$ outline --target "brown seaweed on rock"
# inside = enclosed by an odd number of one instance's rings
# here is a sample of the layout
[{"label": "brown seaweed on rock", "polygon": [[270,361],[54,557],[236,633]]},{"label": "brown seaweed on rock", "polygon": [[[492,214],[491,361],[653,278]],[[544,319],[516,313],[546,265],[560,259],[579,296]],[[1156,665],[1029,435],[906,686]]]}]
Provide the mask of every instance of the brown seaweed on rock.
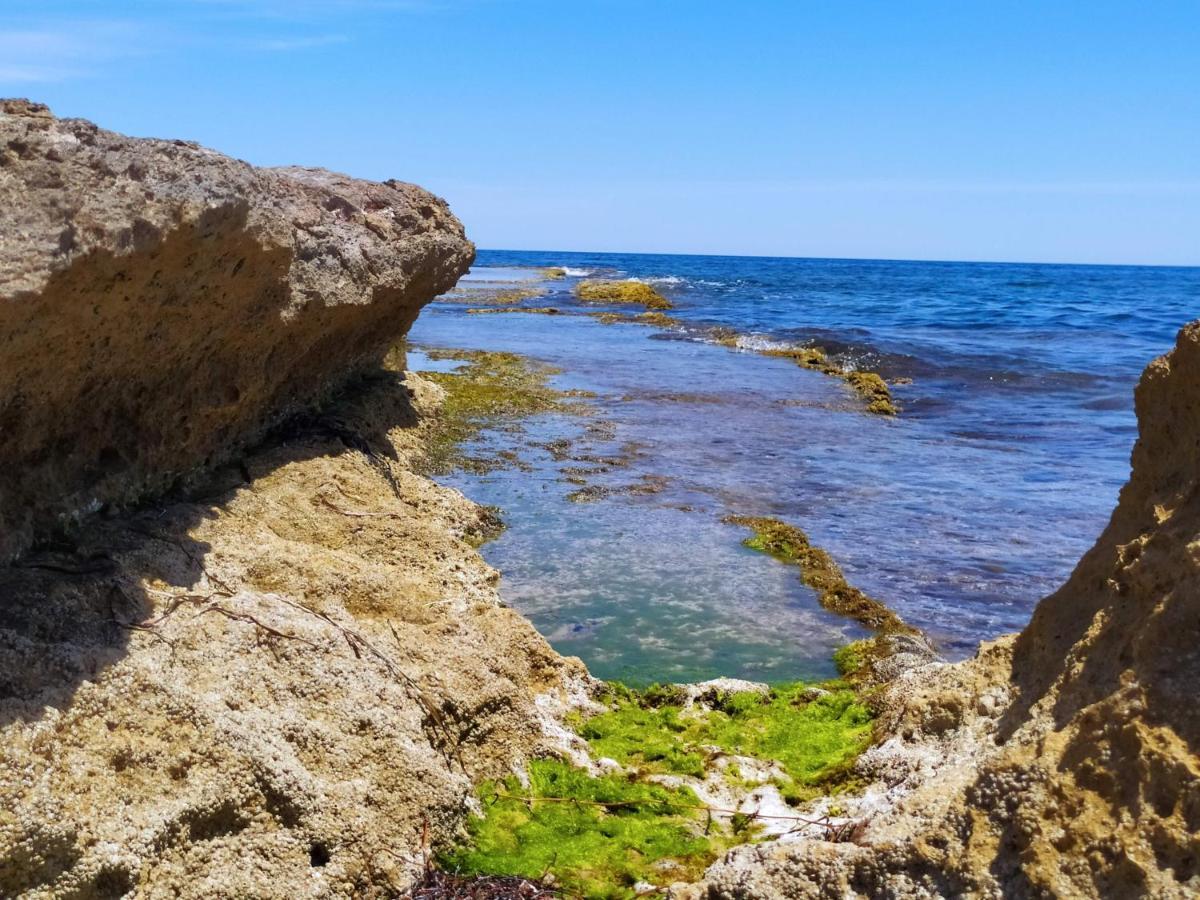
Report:
[{"label": "brown seaweed on rock", "polygon": [[647,284],[638,281],[628,280],[623,281],[589,280],[578,283],[575,288],[576,294],[582,301],[640,305],[651,310],[665,310],[673,308],[673,304]]},{"label": "brown seaweed on rock", "polygon": [[755,533],[744,542],[746,546],[766,553],[785,563],[799,567],[802,581],[815,591],[822,606],[829,610],[853,619],[879,632],[902,632],[915,633],[915,629],[903,622],[898,615],[881,602],[848,583],[841,569],[827,551],[812,545],[804,531],[793,525],[768,517],[728,516],[723,521],[751,529]]},{"label": "brown seaweed on rock", "polygon": [[867,402],[869,412],[884,415],[896,415],[898,411],[886,382],[877,373],[846,368],[831,361],[823,349],[815,347],[799,347],[801,348],[770,349],[757,351],[763,355],[790,359],[800,367],[841,378]]}]

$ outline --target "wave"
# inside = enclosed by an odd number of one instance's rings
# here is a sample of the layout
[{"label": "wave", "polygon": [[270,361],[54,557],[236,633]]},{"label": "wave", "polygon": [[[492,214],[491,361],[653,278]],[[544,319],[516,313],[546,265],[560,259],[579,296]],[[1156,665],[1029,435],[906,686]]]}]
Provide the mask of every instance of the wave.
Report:
[{"label": "wave", "polygon": [[594,270],[588,269],[578,268],[563,266],[562,269],[566,276],[571,277],[587,277],[594,274]]},{"label": "wave", "polygon": [[756,351],[787,350],[797,349],[797,345],[791,342],[776,340],[760,334],[751,334],[747,335],[739,335],[736,339],[736,345],[737,349]]},{"label": "wave", "polygon": [[651,277],[633,277],[628,280],[647,284],[670,285],[682,285],[688,283],[688,279],[678,276],[653,276]]}]

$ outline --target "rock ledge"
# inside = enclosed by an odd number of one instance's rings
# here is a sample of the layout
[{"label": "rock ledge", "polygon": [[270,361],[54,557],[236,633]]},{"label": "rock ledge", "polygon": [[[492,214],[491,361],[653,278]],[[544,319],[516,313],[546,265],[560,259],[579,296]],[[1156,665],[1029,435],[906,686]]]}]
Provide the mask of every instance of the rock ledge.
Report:
[{"label": "rock ledge", "polygon": [[45,106],[25,100],[0,100],[0,453],[0,563],[90,511],[153,494],[218,461],[381,357],[434,295],[452,286],[473,259],[473,248],[444,202],[412,184],[366,182],[318,169],[259,169],[189,142],[128,138],[79,119],[56,119]]}]

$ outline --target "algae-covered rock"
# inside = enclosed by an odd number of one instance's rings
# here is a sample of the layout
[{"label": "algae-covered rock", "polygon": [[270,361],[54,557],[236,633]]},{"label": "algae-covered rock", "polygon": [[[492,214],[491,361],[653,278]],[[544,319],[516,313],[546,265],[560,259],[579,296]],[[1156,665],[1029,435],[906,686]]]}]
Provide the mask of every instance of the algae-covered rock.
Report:
[{"label": "algae-covered rock", "polygon": [[812,545],[804,531],[796,526],[768,517],[728,516],[724,522],[752,529],[753,535],[744,541],[747,547],[767,553],[784,563],[798,566],[802,580],[816,592],[820,603],[829,610],[854,619],[866,626],[882,633],[897,632],[915,633],[914,629],[883,603],[848,583],[841,569],[826,550]]},{"label": "algae-covered rock", "polygon": [[578,297],[583,301],[640,305],[652,310],[664,310],[673,308],[673,304],[646,283],[630,280],[619,281],[601,280],[586,280],[577,284],[575,290]]},{"label": "algae-covered rock", "polygon": [[897,410],[888,387],[882,378],[876,373],[856,370],[847,372],[843,376],[848,384],[867,401],[869,412],[885,415],[895,415]]},{"label": "algae-covered rock", "polygon": [[846,368],[832,361],[823,349],[816,347],[793,347],[789,348],[773,348],[758,351],[763,355],[789,359],[801,367],[841,378],[867,402],[867,411],[883,415],[895,415],[898,411],[886,382],[877,373]]},{"label": "algae-covered rock", "polygon": [[465,311],[469,314],[493,314],[518,313],[548,315],[559,315],[561,311],[555,307],[485,307],[481,308],[470,308]]},{"label": "algae-covered rock", "polygon": [[305,407],[354,373],[373,366],[431,298],[452,286],[473,259],[473,248],[444,202],[412,184],[366,182],[319,169],[260,169],[189,142],[128,138],[79,119],[55,119],[44,106],[20,100],[0,100],[0,365],[0,562],[83,514],[160,491],[197,469],[211,466],[279,420]]}]

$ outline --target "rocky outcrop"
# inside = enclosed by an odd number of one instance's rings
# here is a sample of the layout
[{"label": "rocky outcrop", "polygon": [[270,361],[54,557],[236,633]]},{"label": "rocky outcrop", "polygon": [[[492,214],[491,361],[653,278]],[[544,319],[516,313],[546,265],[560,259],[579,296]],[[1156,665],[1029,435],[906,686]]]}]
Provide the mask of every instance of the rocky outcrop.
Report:
[{"label": "rocky outcrop", "polygon": [[568,745],[556,715],[587,686],[582,666],[562,660],[520,615],[499,604],[496,577],[471,546],[490,525],[474,503],[411,472],[409,462],[420,450],[441,390],[412,376],[384,370],[343,390],[326,414],[299,424],[198,484],[194,496],[87,523],[73,535],[71,546],[33,552],[0,573],[0,897],[393,897],[422,866],[423,852],[450,839],[463,817],[475,783]]},{"label": "rocky outcrop", "polygon": [[444,202],[415,186],[397,182],[369,183],[317,169],[259,169],[189,142],[131,139],[80,120],[58,120],[42,105],[20,100],[0,100],[0,472],[0,563],[89,512],[152,495],[217,462],[381,357],[432,297],[453,285],[472,259],[473,249]]},{"label": "rocky outcrop", "polygon": [[260,170],[188,143],[127,139],[23,101],[3,101],[0,118],[0,552],[10,563],[0,568],[0,897],[393,897],[406,888],[430,848],[448,840],[464,816],[473,785],[540,755],[572,748],[560,717],[589,687],[582,665],[563,660],[495,592],[497,577],[473,548],[496,523],[463,496],[413,474],[438,415],[442,389],[403,372],[404,353],[389,350],[427,300],[452,284],[471,259],[472,247],[442,202],[411,185],[365,183],[318,170]]},{"label": "rocky outcrop", "polygon": [[709,871],[707,883],[694,894],[711,898],[826,897],[1194,897],[1200,894],[1200,638],[1200,322],[1183,328],[1173,351],[1149,365],[1135,394],[1141,434],[1133,452],[1131,477],[1107,528],[1062,589],[1042,601],[1024,633],[984,647],[975,659],[958,665],[932,665],[901,675],[884,696],[886,742],[863,757],[863,772],[875,782],[854,807],[862,821],[851,844],[806,839],[741,849]]}]

